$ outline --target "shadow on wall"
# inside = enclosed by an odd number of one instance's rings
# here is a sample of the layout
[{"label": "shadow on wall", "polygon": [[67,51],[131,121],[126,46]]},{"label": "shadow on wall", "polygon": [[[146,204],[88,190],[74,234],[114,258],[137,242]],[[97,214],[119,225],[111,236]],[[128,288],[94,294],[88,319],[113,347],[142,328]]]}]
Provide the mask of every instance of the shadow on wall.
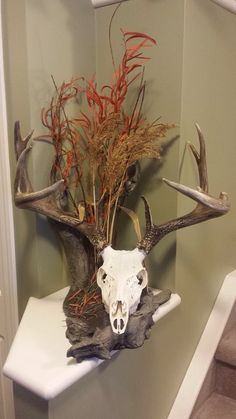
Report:
[{"label": "shadow on wall", "polygon": [[[162,182],[159,174],[160,170],[165,163],[168,153],[171,148],[179,138],[179,136],[175,136],[162,145],[161,157],[160,160],[148,160],[142,163],[141,167],[140,180],[137,181],[137,185],[134,192],[127,196],[127,206],[135,211],[136,211],[140,202],[140,198],[148,192],[152,192],[156,190],[157,197],[158,195],[158,190]],[[123,218],[122,222],[123,230],[125,230],[130,221],[127,217],[121,217]],[[145,226],[144,217],[144,210],[141,218]],[[143,210],[143,205],[141,209]]]},{"label": "shadow on wall", "polygon": [[[159,198],[159,191],[162,181],[160,171],[168,157],[169,152],[179,138],[179,136],[175,136],[166,142],[163,146],[160,160],[149,160],[142,164],[140,178],[135,189],[127,198],[124,205],[137,213],[142,227],[142,234],[144,234],[145,228],[144,206],[141,197],[151,193],[156,194],[156,202]],[[174,261],[176,254],[176,242],[173,238],[174,233],[169,237],[169,236],[163,240],[165,252],[158,252],[158,244],[156,251],[151,253],[148,257],[145,263],[149,272],[149,265],[152,269],[152,271],[156,273],[154,276],[149,278],[150,286],[162,289],[167,287],[168,285],[174,293],[174,281],[173,277],[166,285],[166,274]],[[120,212],[120,216],[119,225],[123,227],[117,230],[122,233],[117,237],[117,248],[122,249],[130,249],[135,247],[137,242],[137,238],[134,232],[133,224],[128,216]],[[158,224],[158,216],[153,210],[153,222]]]}]

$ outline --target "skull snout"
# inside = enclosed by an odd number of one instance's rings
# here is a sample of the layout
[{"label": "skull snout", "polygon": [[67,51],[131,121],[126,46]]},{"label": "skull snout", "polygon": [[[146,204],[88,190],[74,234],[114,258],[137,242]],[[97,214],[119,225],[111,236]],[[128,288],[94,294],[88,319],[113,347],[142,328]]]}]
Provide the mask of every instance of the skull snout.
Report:
[{"label": "skull snout", "polygon": [[117,334],[121,334],[125,331],[128,321],[129,313],[127,309],[127,305],[126,302],[119,300],[116,301],[111,303],[110,308],[110,321],[112,328],[113,332]]},{"label": "skull snout", "polygon": [[109,245],[102,252],[104,264],[98,269],[97,276],[97,283],[101,290],[102,300],[106,311],[109,315],[110,322],[113,333],[120,334],[124,334],[129,320],[129,316],[133,314],[137,309],[141,297],[142,291],[147,285],[147,273],[145,268],[143,265],[143,261],[145,256],[143,252],[136,248],[130,251],[116,250],[112,249]]}]

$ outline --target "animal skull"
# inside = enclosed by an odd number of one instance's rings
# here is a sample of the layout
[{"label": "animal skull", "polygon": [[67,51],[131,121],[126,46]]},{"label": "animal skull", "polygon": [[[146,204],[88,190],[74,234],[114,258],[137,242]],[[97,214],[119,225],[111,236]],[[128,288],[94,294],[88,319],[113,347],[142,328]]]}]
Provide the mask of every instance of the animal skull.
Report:
[{"label": "animal skull", "polygon": [[131,251],[121,250],[114,250],[111,246],[107,246],[101,254],[104,262],[97,272],[97,283],[101,290],[103,303],[107,312],[109,313],[110,321],[113,332],[117,334],[121,334],[125,332],[130,314],[134,313],[136,310],[140,301],[142,290],[147,286],[148,278],[147,271],[143,265],[143,261],[146,255],[143,251],[137,248]]}]

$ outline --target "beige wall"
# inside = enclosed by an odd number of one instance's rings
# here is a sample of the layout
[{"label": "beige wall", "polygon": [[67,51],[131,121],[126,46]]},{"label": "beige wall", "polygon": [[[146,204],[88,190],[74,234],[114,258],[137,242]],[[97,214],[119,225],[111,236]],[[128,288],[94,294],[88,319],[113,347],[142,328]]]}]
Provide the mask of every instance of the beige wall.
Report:
[{"label": "beige wall", "polygon": [[[95,70],[95,49],[94,12],[90,3],[86,0],[54,0],[49,1],[43,0],[7,0],[3,2],[6,72],[9,125],[9,131],[12,135],[14,120],[21,120],[23,136],[34,128],[36,136],[42,132],[42,127],[40,121],[40,113],[43,106],[47,105],[53,91],[51,76],[59,83],[81,73],[93,74]],[[28,212],[16,209],[15,216],[19,304],[21,314],[30,295],[43,296],[66,285],[66,278],[60,250],[55,234],[48,225],[46,220]],[[38,142],[34,147],[30,158],[31,176],[36,189],[47,185],[51,156],[50,146]],[[15,165],[13,147],[13,139],[11,134],[11,149],[12,171],[14,175]]]},{"label": "beige wall", "polygon": [[[131,0],[123,4],[116,18],[113,31],[114,47],[120,49],[120,42],[116,35],[120,27],[127,29],[147,32],[158,40],[158,47],[152,51],[152,60],[148,64],[146,74],[149,89],[145,106],[151,119],[161,115],[164,120],[179,123],[181,138],[168,149],[165,164],[159,168],[152,165],[146,168],[145,177],[138,191],[149,199],[156,223],[186,212],[193,205],[160,183],[161,176],[180,180],[189,185],[196,185],[197,181],[193,160],[186,152],[184,166],[179,174],[186,140],[192,139],[197,144],[194,122],[198,121],[206,135],[207,143],[210,189],[213,194],[217,194],[222,190],[228,190],[232,203],[231,213],[225,217],[177,233],[177,256],[175,260],[175,235],[166,238],[149,257],[151,283],[162,288],[170,287],[181,295],[182,303],[180,307],[159,322],[153,329],[151,338],[142,348],[135,351],[122,351],[49,404],[48,417],[63,419],[68,416],[72,418],[119,419],[165,419],[200,336],[225,274],[235,268],[235,252],[236,236],[234,228],[235,220],[236,180],[235,170],[236,142],[236,17],[206,0]],[[22,119],[26,130],[32,125],[38,128],[38,110],[47,92],[51,72],[59,79],[81,72],[91,73],[95,67],[95,49],[97,72],[100,84],[109,77],[111,66],[107,41],[108,25],[114,6],[98,9],[95,13],[85,5],[88,1],[35,1],[21,2],[23,9],[16,0],[9,0],[5,2],[6,22],[6,34],[10,123],[17,118]],[[18,264],[25,264],[19,268],[19,299],[22,304],[30,294],[42,294],[64,282],[57,276],[61,267],[52,237],[48,238],[44,221],[35,221],[34,216],[17,211],[16,220]],[[33,172],[35,180],[41,167],[35,160],[43,151],[40,146],[33,159]],[[135,242],[130,229],[122,239],[126,247]],[[143,211],[137,199],[132,200],[141,216]],[[18,36],[13,28],[22,27]],[[50,286],[44,281],[50,276]],[[85,17],[79,25],[80,15]],[[48,260],[56,261],[48,266]]]},{"label": "beige wall", "polygon": [[[193,351],[205,324],[225,275],[235,268],[236,220],[236,173],[235,168],[236,146],[236,108],[235,104],[236,90],[236,17],[208,1],[202,0],[192,0],[186,1],[185,10],[185,23],[182,100],[181,129],[181,156],[186,140],[192,139],[197,146],[197,138],[193,124],[197,121],[201,126],[206,138],[210,192],[217,197],[221,190],[229,193],[232,207],[230,213],[224,217],[204,224],[180,231],[177,235],[176,279],[176,288],[182,299],[181,314],[180,318],[181,336],[178,352],[182,350],[185,355],[180,361],[179,369],[184,368],[190,359]],[[196,184],[197,180],[192,158],[186,152],[186,159],[181,176],[181,183]],[[184,213],[189,207],[189,201],[179,196],[178,203],[178,213]]]},{"label": "beige wall", "polygon": [[[144,109],[150,121],[154,120],[161,115],[161,121],[179,124],[181,111],[180,104],[181,100],[183,29],[183,2],[179,0],[174,2],[170,0],[162,1],[138,0],[131,0],[124,3],[116,15],[112,29],[112,41],[115,57],[117,63],[122,49],[122,38],[120,29],[145,32],[156,39],[158,46],[147,50],[146,54],[152,58],[146,65],[145,78],[147,82],[147,92],[144,104]],[[161,163],[152,161],[146,162],[143,166],[143,173],[140,184],[136,191],[135,196],[131,196],[127,204],[137,211],[143,225],[143,205],[139,197],[145,195],[149,202],[153,211],[154,220],[159,223],[172,218],[176,215],[177,207],[177,198],[161,181],[163,176],[175,180],[178,172],[178,141],[173,141],[166,151]],[[151,283],[155,286],[174,288],[175,246],[175,235],[173,234],[154,249],[147,261],[149,269]],[[98,79],[101,85],[110,79],[113,70],[111,62],[108,38],[108,27],[114,6],[99,8],[96,12],[96,63]],[[131,248],[136,242],[130,222],[123,236],[122,247]],[[174,139],[179,134],[179,128],[169,131],[168,140]]]}]

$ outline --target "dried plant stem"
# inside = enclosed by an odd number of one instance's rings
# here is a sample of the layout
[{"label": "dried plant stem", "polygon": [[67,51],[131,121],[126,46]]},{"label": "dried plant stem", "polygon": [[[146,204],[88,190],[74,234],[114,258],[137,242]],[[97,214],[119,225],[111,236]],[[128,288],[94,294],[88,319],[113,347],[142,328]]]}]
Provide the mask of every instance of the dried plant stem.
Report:
[{"label": "dried plant stem", "polygon": [[106,230],[106,236],[108,242],[109,240],[109,234],[110,220],[111,204],[111,191],[109,194],[108,207],[107,211]]},{"label": "dried plant stem", "polygon": [[[61,108],[66,122],[68,131],[71,138],[71,142],[75,158],[76,158],[76,153],[75,146],[72,135],[71,130],[69,123],[68,118],[65,111],[64,106],[60,104],[60,108]],[[80,176],[78,171],[78,167],[76,166],[75,170],[76,170],[78,180],[81,190],[85,207],[85,215],[87,218],[87,208],[85,191],[81,180],[81,176]],[[54,78],[52,74],[51,77],[55,89],[59,97],[60,97],[59,89],[58,88]],[[72,197],[71,193],[69,193],[69,196],[74,206],[77,213],[78,215],[78,209],[76,204],[73,198]]]},{"label": "dried plant stem", "polygon": [[87,205],[85,191],[81,180],[80,178],[79,183],[81,190],[83,198],[85,210],[85,217],[87,217]]},{"label": "dried plant stem", "polygon": [[111,57],[114,70],[115,71],[116,69],[114,57],[113,51],[111,38],[111,34],[112,24],[115,16],[123,1],[121,1],[117,6],[114,11],[111,18],[109,25],[109,44]]},{"label": "dried plant stem", "polygon": [[117,210],[119,198],[120,198],[122,187],[124,180],[128,167],[128,163],[127,163],[120,183],[116,198],[113,212],[112,217],[111,225],[110,229],[109,242],[111,245],[112,241],[114,228],[114,224]]},{"label": "dried plant stem", "polygon": [[92,178],[92,183],[93,197],[94,211],[94,215],[96,227],[98,226],[97,208],[96,203],[96,194],[95,177],[95,172],[93,167]]},{"label": "dried plant stem", "polygon": [[[129,134],[133,124],[133,122],[140,98],[140,97],[142,93],[142,98],[141,103],[140,105],[138,114],[140,115],[143,103],[143,100],[145,92],[145,83],[143,83],[144,75],[144,68],[143,68],[141,76],[141,80],[140,83],[136,100],[133,109],[131,117],[129,126],[129,130],[128,132]],[[137,120],[136,127],[139,119],[140,118],[137,118]]]},{"label": "dried plant stem", "polygon": [[70,199],[74,207],[77,214],[78,216],[79,214],[79,213],[75,200],[72,195],[69,189],[70,188],[67,188],[67,192]]},{"label": "dried plant stem", "polygon": [[135,131],[138,127],[140,122],[142,109],[144,100],[146,87],[146,83],[144,82],[141,88],[137,99],[138,102],[140,98],[140,103],[138,113],[136,120],[136,123],[134,129]]}]

